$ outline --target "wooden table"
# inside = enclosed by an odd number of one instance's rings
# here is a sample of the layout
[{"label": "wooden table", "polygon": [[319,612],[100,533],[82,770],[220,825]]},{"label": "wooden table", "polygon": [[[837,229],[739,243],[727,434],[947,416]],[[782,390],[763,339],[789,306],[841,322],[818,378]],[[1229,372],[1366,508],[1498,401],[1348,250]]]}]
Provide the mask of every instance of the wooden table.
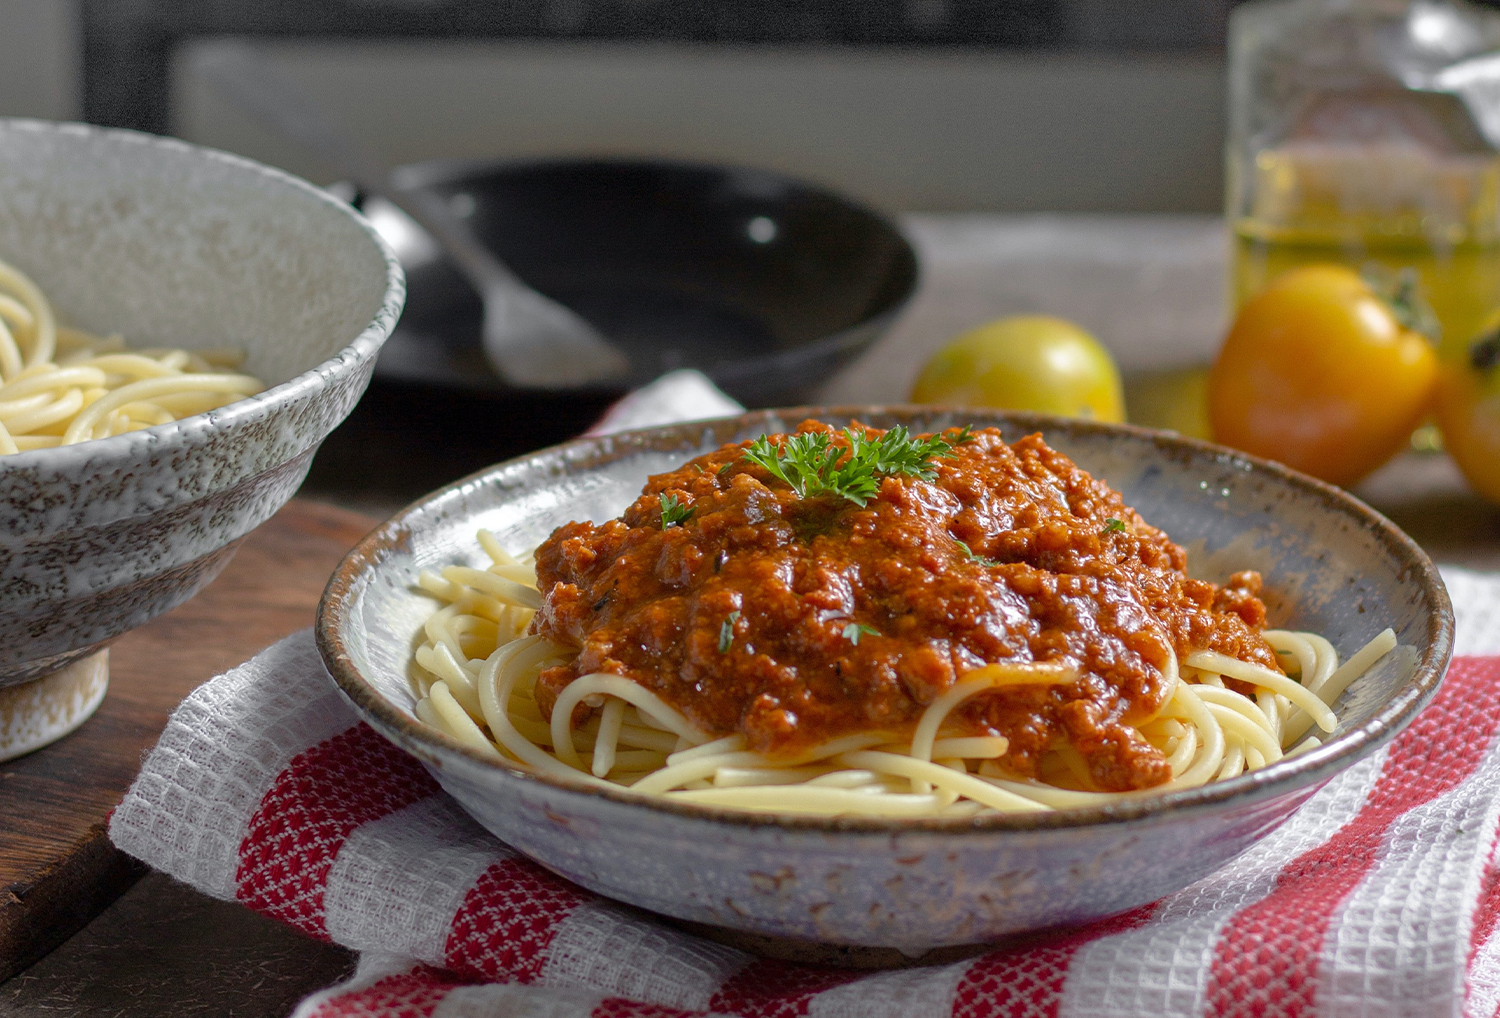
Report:
[{"label": "wooden table", "polygon": [[[271,642],[311,624],[316,602],[337,561],[376,522],[369,517],[308,501],[294,501],[247,538],[225,571],[195,599],[117,640],[111,647],[111,687],[97,714],[69,737],[28,756],[0,765],[0,947],[0,979],[53,951],[147,872],[107,843],[104,818],[134,778],[142,753],[154,744],[172,708],[196,685],[248,658]],[[235,905],[212,901],[154,874],[108,910],[83,939],[0,986],[0,1012],[8,1014],[108,1013],[113,1014],[285,1014],[298,997],[343,975],[351,962],[347,951],[317,944]]]}]

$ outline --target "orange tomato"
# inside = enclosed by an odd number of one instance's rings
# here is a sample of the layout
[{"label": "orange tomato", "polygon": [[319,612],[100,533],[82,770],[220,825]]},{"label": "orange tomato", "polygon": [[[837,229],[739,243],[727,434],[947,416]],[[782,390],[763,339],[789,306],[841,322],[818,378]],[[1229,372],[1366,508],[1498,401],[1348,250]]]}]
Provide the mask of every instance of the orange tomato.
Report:
[{"label": "orange tomato", "polygon": [[1500,313],[1496,313],[1472,343],[1444,357],[1439,379],[1435,409],[1446,447],[1475,491],[1500,504]]},{"label": "orange tomato", "polygon": [[1213,368],[1209,383],[1209,413],[1216,441],[1281,462],[1335,484],[1350,486],[1401,449],[1429,407],[1437,374],[1437,354],[1424,336],[1404,326],[1390,307],[1356,272],[1342,266],[1318,264],[1296,268],[1278,278],[1241,308]]}]

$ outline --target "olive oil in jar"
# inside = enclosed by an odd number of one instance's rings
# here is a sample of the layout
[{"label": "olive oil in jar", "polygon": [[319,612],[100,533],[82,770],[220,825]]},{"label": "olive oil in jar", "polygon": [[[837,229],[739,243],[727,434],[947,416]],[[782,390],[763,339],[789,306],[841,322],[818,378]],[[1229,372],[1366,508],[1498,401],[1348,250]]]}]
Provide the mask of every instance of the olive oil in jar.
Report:
[{"label": "olive oil in jar", "polygon": [[1374,264],[1393,271],[1412,270],[1448,342],[1465,342],[1500,303],[1500,157],[1488,152],[1438,153],[1387,144],[1360,147],[1293,144],[1255,154],[1253,198],[1233,224],[1232,306],[1236,308],[1286,270],[1308,263],[1331,262],[1362,269]]}]

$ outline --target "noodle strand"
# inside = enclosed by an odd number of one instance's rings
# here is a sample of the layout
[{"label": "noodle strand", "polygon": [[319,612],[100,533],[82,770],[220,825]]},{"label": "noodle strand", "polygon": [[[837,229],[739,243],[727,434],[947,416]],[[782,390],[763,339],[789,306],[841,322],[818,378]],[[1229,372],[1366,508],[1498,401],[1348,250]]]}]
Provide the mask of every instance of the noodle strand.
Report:
[{"label": "noodle strand", "polygon": [[262,391],[263,384],[249,375],[226,373],[212,362],[236,366],[240,357],[220,351],[151,350],[126,352],[122,341],[57,327],[54,311],[39,287],[17,268],[0,260],[0,449],[0,456],[71,444],[154,426],[213,409]]}]

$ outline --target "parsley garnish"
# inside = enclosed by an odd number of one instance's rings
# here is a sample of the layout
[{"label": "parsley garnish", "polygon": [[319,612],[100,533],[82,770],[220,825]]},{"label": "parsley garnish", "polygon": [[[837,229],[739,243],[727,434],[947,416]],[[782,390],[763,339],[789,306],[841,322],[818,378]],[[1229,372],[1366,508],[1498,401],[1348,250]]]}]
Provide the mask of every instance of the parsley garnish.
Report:
[{"label": "parsley garnish", "polygon": [[972,432],[967,425],[950,440],[939,434],[922,440],[910,436],[904,426],[897,425],[875,440],[853,427],[844,428],[848,449],[833,444],[828,433],[810,432],[789,437],[779,447],[765,435],[755,440],[742,456],[791,487],[800,499],[827,493],[836,495],[862,507],[878,492],[880,478],[900,474],[930,481],[937,477],[931,459],[952,457],[954,447],[970,440]]},{"label": "parsley garnish", "polygon": [[662,529],[666,530],[669,526],[680,525],[693,516],[694,509],[680,502],[675,495],[661,493],[659,497],[661,512]]},{"label": "parsley garnish", "polygon": [[867,625],[851,622],[842,629],[842,636],[856,646],[859,644],[861,635],[879,636],[878,630]]},{"label": "parsley garnish", "polygon": [[983,557],[978,555],[966,544],[961,541],[954,541],[958,548],[972,561],[985,567],[997,566],[1002,564],[995,560]]},{"label": "parsley garnish", "polygon": [[1126,527],[1123,521],[1117,518],[1107,518],[1104,533],[1119,532],[1124,532]]},{"label": "parsley garnish", "polygon": [[720,654],[728,653],[732,645],[734,636],[734,623],[741,617],[741,613],[738,609],[729,614],[721,625],[718,642],[718,650]]}]

